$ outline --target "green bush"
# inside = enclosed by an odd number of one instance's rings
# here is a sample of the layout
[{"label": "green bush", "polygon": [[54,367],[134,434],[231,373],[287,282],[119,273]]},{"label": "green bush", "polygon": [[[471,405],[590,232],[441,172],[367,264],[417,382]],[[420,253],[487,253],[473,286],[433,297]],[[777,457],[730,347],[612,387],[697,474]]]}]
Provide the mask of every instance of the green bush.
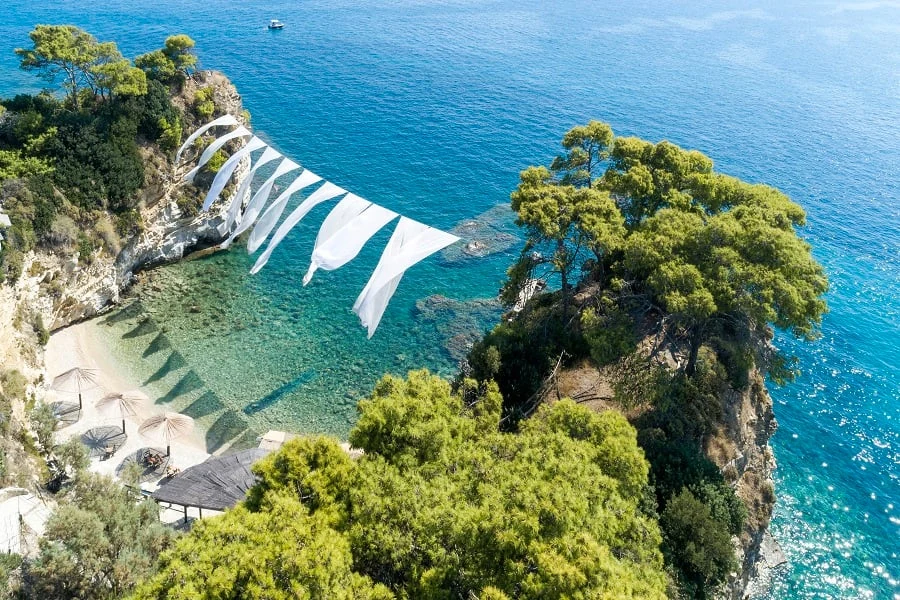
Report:
[{"label": "green bush", "polygon": [[116,230],[120,237],[125,238],[140,234],[144,229],[143,219],[139,210],[133,208],[129,210],[119,213],[116,218]]},{"label": "green bush", "polygon": [[737,569],[736,559],[727,527],[720,521],[714,519],[709,507],[698,500],[688,489],[684,489],[670,499],[660,518],[660,524],[664,533],[664,550],[670,562],[678,567],[685,588],[695,598],[706,598],[712,596],[709,592],[726,579],[729,573]]},{"label": "green bush", "polygon": [[162,149],[170,151],[176,151],[181,142],[182,132],[182,127],[180,119],[176,116],[171,122],[162,116],[158,121],[160,132],[157,141]]},{"label": "green bush", "polygon": [[95,249],[94,242],[86,235],[80,232],[78,239],[78,250],[79,262],[86,264],[91,264],[93,261],[93,254]]},{"label": "green bush", "polygon": [[624,311],[618,308],[614,302],[604,297],[601,309],[588,308],[583,311],[581,317],[581,327],[592,358],[598,365],[603,366],[609,364],[634,351],[636,347],[637,339],[631,317]]},{"label": "green bush", "polygon": [[196,92],[193,101],[193,108],[198,117],[206,119],[212,116],[215,111],[215,105],[213,99],[213,89],[210,87],[200,89]]},{"label": "green bush", "polygon": [[221,150],[216,151],[205,166],[205,170],[211,173],[217,173],[221,168],[227,160],[227,155]]},{"label": "green bush", "polygon": [[189,217],[193,217],[199,214],[202,203],[200,198],[187,194],[180,194],[176,200],[176,203],[182,215]]},{"label": "green bush", "polygon": [[36,313],[35,319],[33,327],[38,339],[38,343],[42,346],[46,346],[50,337],[50,333],[44,323],[41,313]]},{"label": "green bush", "polygon": [[535,297],[524,311],[512,320],[504,320],[474,345],[467,359],[471,377],[483,382],[494,379],[499,386],[504,399],[505,423],[513,428],[521,418],[533,408],[536,393],[562,355],[564,365],[589,353],[583,336],[568,327],[556,302],[558,294],[543,294]]},{"label": "green bush", "polygon": [[57,421],[50,406],[42,402],[36,404],[29,414],[29,421],[31,429],[35,436],[38,447],[45,456],[49,454],[53,447],[53,439]]}]

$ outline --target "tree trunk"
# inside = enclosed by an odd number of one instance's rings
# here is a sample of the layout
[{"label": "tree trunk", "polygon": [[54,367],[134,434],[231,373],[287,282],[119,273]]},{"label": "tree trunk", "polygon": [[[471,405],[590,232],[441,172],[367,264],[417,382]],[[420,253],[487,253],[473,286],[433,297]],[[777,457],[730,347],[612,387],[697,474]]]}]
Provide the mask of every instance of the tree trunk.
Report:
[{"label": "tree trunk", "polygon": [[696,365],[698,357],[699,349],[702,343],[702,333],[700,325],[695,325],[690,332],[690,349],[688,361],[685,370],[686,374],[691,377],[696,373]]},{"label": "tree trunk", "polygon": [[[564,321],[568,314],[568,303],[569,299],[568,282],[568,267],[566,261],[560,261],[560,269],[562,289],[563,299],[563,319]],[[557,245],[557,252],[560,257],[564,259],[565,249],[564,242],[560,240]]]}]

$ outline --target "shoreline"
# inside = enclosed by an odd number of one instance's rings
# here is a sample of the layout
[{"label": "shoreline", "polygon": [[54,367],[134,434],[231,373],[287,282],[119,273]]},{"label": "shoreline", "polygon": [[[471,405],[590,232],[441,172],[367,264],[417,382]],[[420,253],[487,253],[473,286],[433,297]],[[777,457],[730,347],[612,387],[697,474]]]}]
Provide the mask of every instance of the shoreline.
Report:
[{"label": "shoreline", "polygon": [[[131,373],[125,364],[115,358],[111,350],[97,335],[95,317],[58,330],[52,334],[45,348],[44,359],[48,385],[57,375],[75,367],[96,368],[98,377],[98,387],[84,391],[81,419],[72,424],[58,429],[56,435],[58,441],[79,437],[90,429],[96,427],[121,425],[121,420],[100,415],[94,406],[95,402],[106,393],[140,390],[152,398],[141,410],[138,419],[126,419],[127,441],[106,461],[94,456],[91,460],[91,471],[116,477],[116,471],[124,459],[141,448],[160,446],[139,435],[137,430],[141,421],[151,416],[165,412],[165,407],[155,404],[152,390],[145,386]],[[206,431],[195,422],[194,430],[184,437],[171,442],[172,465],[182,470],[206,460],[210,455],[206,450],[204,439]],[[77,395],[70,393],[47,390],[44,402],[67,401],[77,401]],[[154,481],[151,486],[144,484],[145,489],[157,487]]]}]

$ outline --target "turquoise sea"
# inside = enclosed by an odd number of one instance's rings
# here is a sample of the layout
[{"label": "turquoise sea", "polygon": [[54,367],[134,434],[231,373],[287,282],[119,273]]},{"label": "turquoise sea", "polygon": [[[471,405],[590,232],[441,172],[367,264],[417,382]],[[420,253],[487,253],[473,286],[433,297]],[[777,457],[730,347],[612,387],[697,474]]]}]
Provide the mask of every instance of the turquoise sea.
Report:
[{"label": "turquoise sea", "polygon": [[[445,229],[506,203],[521,168],[550,160],[565,129],[592,118],[609,121],[617,133],[671,141],[707,152],[725,173],[778,186],[807,208],[810,226],[804,232],[831,278],[830,308],[819,343],[779,342],[800,357],[804,373],[797,382],[773,391],[780,428],[774,439],[779,502],[772,527],[788,558],[767,598],[900,598],[900,97],[900,4],[893,1],[702,2],[486,0],[271,0],[263,4],[230,0],[87,3],[79,0],[5,0],[0,27],[0,95],[39,89],[40,82],[19,70],[11,48],[28,44],[27,33],[35,23],[75,23],[133,55],[158,47],[169,33],[185,32],[197,40],[203,67],[225,71],[239,87],[256,129],[282,151],[321,175],[367,198]],[[211,450],[238,434],[249,440],[270,427],[345,434],[354,420],[354,403],[383,372],[426,366],[447,375],[455,370],[454,348],[497,317],[488,299],[495,294],[514,249],[479,260],[437,255],[407,273],[375,337],[368,342],[350,309],[388,236],[383,232],[347,269],[319,273],[307,289],[299,285],[324,208],[295,230],[260,275],[251,278],[244,248],[154,271],[140,285],[138,301],[100,321],[98,327],[163,403],[205,419]],[[495,208],[493,238],[511,232],[508,214]],[[287,24],[281,32],[269,32],[264,24],[276,16]]]}]

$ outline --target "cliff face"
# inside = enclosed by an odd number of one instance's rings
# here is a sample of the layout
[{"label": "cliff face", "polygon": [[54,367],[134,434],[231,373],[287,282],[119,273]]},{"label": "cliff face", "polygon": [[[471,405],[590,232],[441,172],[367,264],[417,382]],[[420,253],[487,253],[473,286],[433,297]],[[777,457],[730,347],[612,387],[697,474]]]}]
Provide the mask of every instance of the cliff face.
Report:
[{"label": "cliff face", "polygon": [[[45,375],[40,337],[50,330],[61,328],[94,315],[119,301],[120,295],[132,281],[134,271],[181,258],[193,249],[213,245],[223,240],[228,233],[224,225],[225,210],[238,186],[230,187],[232,196],[214,205],[212,212],[189,216],[182,207],[196,206],[197,191],[185,185],[182,180],[185,169],[175,169],[169,158],[154,145],[146,145],[141,150],[145,166],[145,184],[139,192],[143,231],[122,241],[122,249],[114,253],[107,249],[97,249],[88,264],[80,263],[76,252],[61,254],[37,249],[24,255],[22,275],[14,284],[0,284],[0,363],[3,371],[19,370],[26,378],[28,396],[41,397]],[[232,84],[221,74],[205,72],[186,82],[182,92],[173,99],[173,104],[185,110],[185,135],[201,123],[192,115],[189,107],[194,94],[199,88],[211,88],[218,113],[226,112],[245,120],[240,97]],[[27,422],[22,402],[13,404],[13,417],[21,424]],[[249,171],[249,159],[239,165],[233,177],[238,184]]]},{"label": "cliff face", "polygon": [[775,462],[769,442],[777,427],[772,407],[772,401],[765,387],[764,378],[754,369],[747,389],[740,391],[730,390],[722,396],[722,421],[716,435],[710,438],[706,447],[706,455],[717,464],[746,506],[748,515],[744,530],[737,541],[736,549],[741,571],[729,580],[722,594],[724,598],[740,599],[747,597],[754,588],[765,584],[769,570],[783,562],[780,550],[768,530],[775,502],[774,483],[772,478]]},{"label": "cliff face", "polygon": [[[780,549],[768,530],[775,502],[772,474],[776,464],[768,441],[777,429],[771,401],[761,374],[755,369],[748,375],[749,383],[744,390],[729,389],[720,395],[721,415],[717,428],[704,447],[706,456],[715,463],[747,507],[747,517],[744,529],[733,541],[740,568],[720,590],[719,598],[737,600],[747,598],[756,589],[766,586],[770,569],[784,562]],[[546,402],[568,397],[596,410],[621,409],[615,400],[612,382],[621,376],[609,367],[599,369],[588,359],[559,370],[546,382],[540,398]],[[655,354],[658,363],[672,369],[679,367],[681,351],[672,347]],[[648,337],[642,344],[645,349],[654,345]],[[637,417],[639,408],[632,411],[631,417]]]},{"label": "cliff face", "polygon": [[[40,313],[47,328],[53,330],[94,315],[110,304],[118,302],[120,294],[132,281],[134,272],[139,269],[178,259],[194,248],[216,244],[225,238],[224,220],[225,208],[230,201],[216,203],[211,212],[193,216],[186,214],[178,201],[188,192],[182,178],[185,169],[175,169],[168,158],[155,147],[149,145],[142,148],[146,174],[145,184],[139,193],[143,228],[141,232],[124,241],[123,247],[114,257],[104,248],[96,251],[90,264],[80,264],[76,254],[64,255],[38,250],[30,252],[25,258],[22,276],[13,286],[3,286],[0,290],[0,314]],[[219,73],[204,73],[186,83],[182,92],[172,102],[189,112],[190,99],[199,88],[212,87],[217,108],[242,119],[243,110],[240,97],[232,84]],[[239,182],[248,172],[249,161],[245,160],[237,169],[234,178]],[[186,134],[199,124],[195,118],[188,117],[185,126]]]}]

